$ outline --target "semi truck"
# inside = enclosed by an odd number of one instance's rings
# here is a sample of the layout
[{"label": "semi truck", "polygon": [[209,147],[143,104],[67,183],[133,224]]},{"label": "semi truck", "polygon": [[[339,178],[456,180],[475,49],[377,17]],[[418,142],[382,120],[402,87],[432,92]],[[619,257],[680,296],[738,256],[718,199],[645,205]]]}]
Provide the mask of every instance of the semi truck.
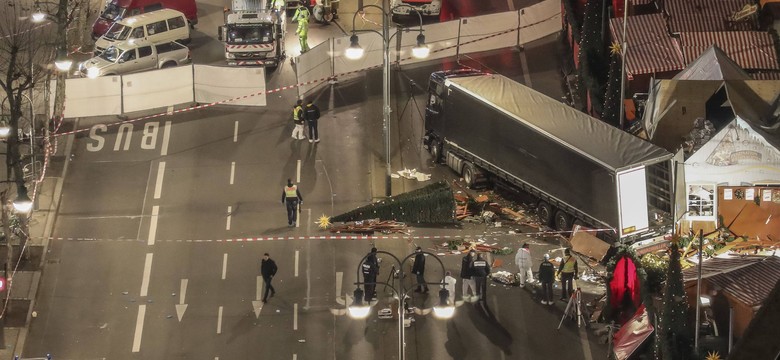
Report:
[{"label": "semi truck", "polygon": [[271,67],[277,67],[285,56],[284,42],[285,24],[286,17],[283,12],[265,8],[265,0],[233,0],[231,9],[225,9],[225,24],[218,28],[218,39],[224,43],[225,49],[225,57],[228,65],[239,66],[250,66],[255,65]]},{"label": "semi truck", "polygon": [[453,70],[432,73],[429,80],[423,143],[435,162],[443,162],[459,174],[470,188],[484,184],[505,185],[531,195],[540,223],[566,233],[576,224],[594,229],[597,236],[605,240],[630,243],[666,234],[671,230],[673,207],[673,154],[648,142],[620,130],[506,77],[472,70]]}]

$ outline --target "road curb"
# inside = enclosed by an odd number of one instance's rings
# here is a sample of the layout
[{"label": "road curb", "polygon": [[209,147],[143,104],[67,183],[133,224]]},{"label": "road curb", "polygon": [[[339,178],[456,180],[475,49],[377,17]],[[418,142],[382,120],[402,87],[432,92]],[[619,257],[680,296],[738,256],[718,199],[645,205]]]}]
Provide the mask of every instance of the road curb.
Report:
[{"label": "road curb", "polygon": [[[43,249],[39,265],[38,270],[34,273],[30,288],[30,304],[26,318],[24,327],[20,328],[13,351],[14,354],[23,354],[24,347],[32,316],[36,303],[44,265],[45,265],[50,239],[53,233],[53,229],[60,203],[64,181],[66,175],[68,170],[75,135],[67,136],[64,152],[65,160],[61,176],[57,178],[50,206],[46,213],[46,219],[44,227],[42,243]],[[77,128],[78,122],[78,117],[74,121],[74,128]]]}]

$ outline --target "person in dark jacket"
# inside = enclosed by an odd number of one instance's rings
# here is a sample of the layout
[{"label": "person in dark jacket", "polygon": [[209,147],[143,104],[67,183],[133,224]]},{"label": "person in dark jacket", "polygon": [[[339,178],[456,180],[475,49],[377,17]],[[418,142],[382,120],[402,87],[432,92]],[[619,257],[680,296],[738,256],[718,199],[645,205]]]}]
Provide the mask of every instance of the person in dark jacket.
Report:
[{"label": "person in dark jacket", "polygon": [[418,246],[416,249],[416,255],[414,259],[414,265],[413,263],[412,273],[416,275],[416,278],[418,286],[415,292],[421,292],[428,293],[429,291],[424,279],[425,263],[425,255],[422,251],[421,247]]},{"label": "person in dark jacket", "polygon": [[545,305],[553,305],[553,285],[555,274],[555,268],[553,264],[549,261],[550,255],[548,254],[544,254],[542,262],[539,267],[538,278],[541,284],[542,296],[541,303]]},{"label": "person in dark jacket", "polygon": [[318,129],[318,120],[320,117],[320,109],[309,100],[304,109],[304,116],[306,121],[308,125],[309,133],[309,143],[319,142]]},{"label": "person in dark jacket", "polygon": [[[474,278],[473,277],[472,263],[475,259],[477,253],[473,250],[470,250],[468,254],[463,257],[462,260],[460,276],[462,280],[462,297],[464,301],[468,301],[472,296],[475,297],[477,296],[477,291]],[[469,296],[468,291],[469,287],[471,290],[471,296]]]},{"label": "person in dark jacket", "polygon": [[292,183],[291,179],[287,179],[287,186],[283,188],[282,199],[281,198],[282,204],[285,204],[287,209],[288,222],[288,226],[293,227],[295,226],[297,219],[297,212],[298,205],[303,203],[303,200],[299,190],[298,190],[297,186]]},{"label": "person in dark jacket", "polygon": [[477,292],[477,296],[481,302],[485,302],[486,300],[487,277],[490,273],[490,266],[487,260],[484,259],[482,254],[478,254],[476,258],[472,264],[472,269],[473,277],[475,281]]},{"label": "person in dark jacket", "polygon": [[376,258],[377,249],[373,247],[370,254],[366,257],[365,261],[361,264],[361,268],[364,279],[364,299],[368,304],[376,295],[376,282],[379,271],[379,266],[377,256]]},{"label": "person in dark jacket", "polygon": [[264,253],[263,259],[261,261],[261,265],[260,270],[265,284],[264,288],[263,303],[266,303],[269,296],[269,291],[272,298],[275,294],[275,290],[272,284],[272,280],[277,272],[277,266],[274,260],[271,259],[269,253]]},{"label": "person in dark jacket", "polygon": [[577,260],[571,253],[570,249],[566,248],[565,251],[565,255],[559,267],[558,272],[560,276],[562,289],[560,301],[568,301],[568,299],[574,291],[573,286],[573,280],[578,278],[578,271]]}]

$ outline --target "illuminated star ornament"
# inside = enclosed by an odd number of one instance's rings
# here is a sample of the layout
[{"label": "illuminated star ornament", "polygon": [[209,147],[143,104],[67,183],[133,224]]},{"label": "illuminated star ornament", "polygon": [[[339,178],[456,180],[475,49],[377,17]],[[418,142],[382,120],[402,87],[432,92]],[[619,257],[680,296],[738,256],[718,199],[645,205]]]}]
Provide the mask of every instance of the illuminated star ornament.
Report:
[{"label": "illuminated star ornament", "polygon": [[324,214],[320,216],[320,217],[318,220],[318,226],[322,229],[326,229],[331,225],[330,218]]},{"label": "illuminated star ornament", "polygon": [[721,360],[722,358],[720,356],[718,352],[709,352],[707,356],[706,355],[706,360]]},{"label": "illuminated star ornament", "polygon": [[621,46],[619,43],[615,42],[613,42],[610,46],[610,53],[613,55],[622,53],[621,52]]}]

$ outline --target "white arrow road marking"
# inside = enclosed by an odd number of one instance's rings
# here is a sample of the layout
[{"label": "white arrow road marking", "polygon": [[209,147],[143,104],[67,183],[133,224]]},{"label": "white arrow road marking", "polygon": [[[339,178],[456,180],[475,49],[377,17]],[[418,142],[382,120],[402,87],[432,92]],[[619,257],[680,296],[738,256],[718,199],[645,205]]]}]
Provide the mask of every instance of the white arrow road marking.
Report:
[{"label": "white arrow road marking", "polygon": [[253,309],[257,319],[258,318],[263,306],[261,299],[263,289],[263,285],[264,285],[262,276],[256,276],[256,300],[252,301]]},{"label": "white arrow road marking", "polygon": [[186,292],[188,283],[188,279],[181,279],[179,304],[175,305],[177,315],[179,322],[181,321],[185,311],[186,311],[188,305],[185,302]]},{"label": "white arrow road marking", "polygon": [[336,272],[336,302],[340,304],[341,305],[345,305],[345,301],[342,295],[343,272]]}]

